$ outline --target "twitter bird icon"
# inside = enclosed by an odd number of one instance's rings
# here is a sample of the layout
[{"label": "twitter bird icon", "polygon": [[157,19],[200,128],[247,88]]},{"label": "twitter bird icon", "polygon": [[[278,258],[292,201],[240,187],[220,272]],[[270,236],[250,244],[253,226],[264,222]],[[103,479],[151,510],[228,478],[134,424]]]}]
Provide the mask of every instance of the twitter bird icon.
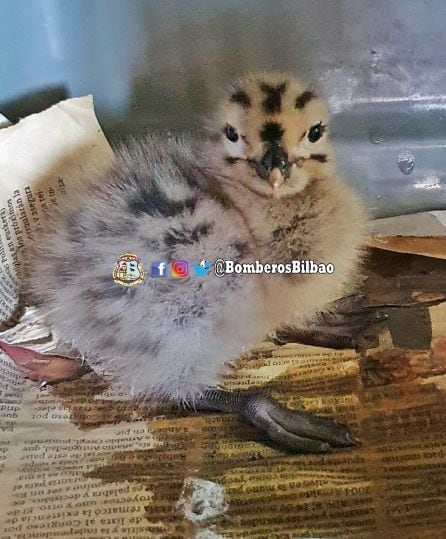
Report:
[{"label": "twitter bird icon", "polygon": [[211,267],[211,262],[206,260],[202,260],[199,264],[193,263],[192,266],[193,269],[196,277],[202,277],[208,274],[209,271]]}]

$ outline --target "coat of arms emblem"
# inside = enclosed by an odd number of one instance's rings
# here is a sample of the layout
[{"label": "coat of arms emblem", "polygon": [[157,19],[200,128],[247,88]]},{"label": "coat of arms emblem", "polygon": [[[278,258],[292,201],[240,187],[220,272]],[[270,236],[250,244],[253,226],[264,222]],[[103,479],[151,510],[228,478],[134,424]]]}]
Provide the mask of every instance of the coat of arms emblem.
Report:
[{"label": "coat of arms emblem", "polygon": [[137,258],[136,255],[128,253],[124,253],[116,263],[113,272],[113,279],[115,283],[125,286],[132,286],[143,281],[144,277],[144,272],[141,264]]}]

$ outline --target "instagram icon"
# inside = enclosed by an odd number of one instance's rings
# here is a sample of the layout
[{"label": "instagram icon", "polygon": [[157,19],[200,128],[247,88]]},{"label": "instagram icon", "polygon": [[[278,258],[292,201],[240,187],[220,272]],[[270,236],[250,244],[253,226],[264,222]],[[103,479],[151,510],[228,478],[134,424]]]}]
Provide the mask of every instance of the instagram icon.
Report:
[{"label": "instagram icon", "polygon": [[187,277],[189,273],[189,269],[188,262],[184,260],[175,260],[171,262],[171,276],[175,278],[182,278]]}]

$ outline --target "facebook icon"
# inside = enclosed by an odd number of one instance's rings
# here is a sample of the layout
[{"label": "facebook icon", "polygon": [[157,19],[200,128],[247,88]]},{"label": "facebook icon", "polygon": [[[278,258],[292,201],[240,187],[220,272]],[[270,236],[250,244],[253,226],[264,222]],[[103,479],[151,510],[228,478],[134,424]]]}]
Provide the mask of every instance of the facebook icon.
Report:
[{"label": "facebook icon", "polygon": [[151,264],[151,268],[150,273],[152,277],[166,277],[167,275],[167,270],[168,264],[164,261],[153,261]]}]

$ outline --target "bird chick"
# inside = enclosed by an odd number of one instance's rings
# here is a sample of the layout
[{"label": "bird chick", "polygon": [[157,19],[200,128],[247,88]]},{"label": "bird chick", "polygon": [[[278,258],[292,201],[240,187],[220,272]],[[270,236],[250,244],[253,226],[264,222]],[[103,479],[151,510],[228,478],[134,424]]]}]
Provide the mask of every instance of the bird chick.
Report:
[{"label": "bird chick", "polygon": [[[337,446],[354,445],[355,441],[348,428],[329,419],[285,408],[272,399],[257,392],[229,392],[218,388],[219,379],[229,363],[281,323],[306,319],[341,295],[344,284],[356,275],[360,256],[358,249],[363,237],[365,213],[360,201],[336,175],[333,154],[328,137],[328,118],[325,106],[315,93],[289,75],[260,73],[240,81],[226,93],[207,127],[207,135],[191,144],[178,140],[148,138],[117,150],[110,168],[64,199],[36,246],[30,260],[30,296],[42,308],[55,332],[93,366],[114,374],[121,384],[152,400],[167,399],[199,409],[239,412],[281,446],[296,451],[322,452]],[[335,265],[333,274],[256,274],[176,278],[150,277],[150,268],[153,261],[187,260],[196,262],[221,259],[239,262],[287,263],[304,259]],[[135,253],[147,273],[145,279],[130,288],[117,284],[112,277],[113,266],[123,253]]]}]

